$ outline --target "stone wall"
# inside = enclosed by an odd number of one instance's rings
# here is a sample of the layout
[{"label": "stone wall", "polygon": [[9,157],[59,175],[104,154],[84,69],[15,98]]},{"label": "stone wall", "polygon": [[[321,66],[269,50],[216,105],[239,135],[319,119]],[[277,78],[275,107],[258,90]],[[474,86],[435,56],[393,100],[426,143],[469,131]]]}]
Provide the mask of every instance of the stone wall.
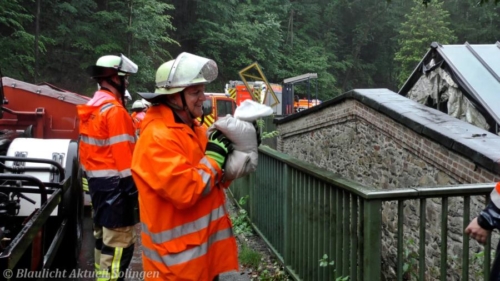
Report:
[{"label": "stone wall", "polygon": [[[449,149],[438,142],[426,137],[355,99],[343,98],[324,108],[286,122],[278,123],[277,129],[280,133],[277,145],[277,150],[326,169],[367,186],[383,189],[414,187],[427,187],[473,183],[486,183],[500,181],[500,176],[487,168],[479,165],[467,157]],[[441,211],[441,199],[427,200],[426,252],[427,278],[434,281],[439,275]],[[461,257],[463,233],[463,199],[457,198],[449,200],[448,237],[449,249],[448,253],[449,267],[448,280],[459,280],[459,261],[454,257]],[[384,278],[391,281],[395,277],[396,253],[397,207],[396,202],[386,202],[383,206],[382,215],[383,229],[382,259]],[[411,251],[417,251],[418,239],[419,201],[407,201],[404,208],[405,218],[405,247]],[[477,214],[484,206],[484,197],[472,199],[471,208],[471,215]],[[470,252],[477,252],[481,249],[477,244],[471,243],[473,248]],[[410,257],[405,263],[411,262]]]}]

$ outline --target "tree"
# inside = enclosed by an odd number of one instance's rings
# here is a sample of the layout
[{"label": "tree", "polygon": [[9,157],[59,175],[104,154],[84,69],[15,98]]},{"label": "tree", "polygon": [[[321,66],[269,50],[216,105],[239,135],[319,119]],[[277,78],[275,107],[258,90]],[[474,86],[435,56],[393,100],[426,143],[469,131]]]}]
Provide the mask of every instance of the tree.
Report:
[{"label": "tree", "polygon": [[[4,75],[18,77],[28,80],[32,79],[34,75],[34,35],[25,29],[31,22],[34,16],[24,7],[28,6],[27,1],[0,0],[0,50],[2,50],[2,56],[0,56],[0,67]],[[40,49],[44,52],[44,38],[40,38]]]},{"label": "tree", "polygon": [[223,89],[224,84],[231,80],[239,80],[238,71],[254,62],[258,62],[269,81],[275,81],[273,75],[280,66],[282,57],[280,51],[283,39],[283,33],[280,23],[280,15],[286,7],[287,0],[219,1],[220,0],[186,1],[175,1],[177,19],[173,20],[178,24],[179,31],[177,37],[184,50],[214,59],[217,63],[219,68],[219,78],[208,86],[208,90],[219,92]]},{"label": "tree", "polygon": [[48,38],[53,38],[53,44],[49,47],[42,63],[42,80],[48,81],[64,88],[83,94],[91,95],[96,89],[95,82],[89,78],[86,68],[94,63],[101,55],[122,53],[132,59],[139,67],[139,73],[131,77],[130,91],[133,96],[136,91],[153,90],[156,67],[171,57],[168,51],[169,47],[176,44],[169,33],[174,31],[168,11],[174,9],[172,5],[154,0],[132,0],[124,1],[114,0],[106,1],[84,0],[54,0],[52,1],[42,1],[41,26],[41,33]]},{"label": "tree", "polygon": [[481,4],[476,0],[453,0],[444,2],[444,6],[450,13],[450,20],[458,40],[457,41],[461,43],[468,42],[472,44],[494,44],[500,37],[500,30],[498,27],[500,24],[500,6],[493,3]]},{"label": "tree", "polygon": [[453,31],[450,27],[450,17],[448,12],[442,8],[444,2],[438,1],[433,1],[425,7],[421,4],[420,0],[414,0],[414,6],[409,14],[406,15],[406,21],[401,26],[399,32],[398,41],[399,49],[395,55],[395,59],[400,65],[400,71],[398,76],[399,86],[404,83],[429,49],[432,42],[436,41],[442,44],[448,44],[456,42],[456,38]]}]

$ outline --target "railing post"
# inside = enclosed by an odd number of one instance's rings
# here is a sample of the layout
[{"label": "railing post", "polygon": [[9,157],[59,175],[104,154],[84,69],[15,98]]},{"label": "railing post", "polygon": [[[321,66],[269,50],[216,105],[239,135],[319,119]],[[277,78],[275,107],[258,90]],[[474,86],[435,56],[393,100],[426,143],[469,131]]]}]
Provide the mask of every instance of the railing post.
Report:
[{"label": "railing post", "polygon": [[253,212],[256,204],[257,204],[254,199],[254,193],[256,189],[256,173],[251,173],[249,176],[249,182],[247,188],[247,190],[245,190],[245,195],[249,195],[247,203],[248,209],[247,208],[248,215],[251,221],[255,221],[255,213]]},{"label": "railing post", "polygon": [[283,242],[284,244],[283,262],[285,266],[290,265],[291,255],[290,249],[291,245],[290,237],[291,213],[291,207],[290,209],[291,201],[291,194],[290,190],[291,188],[291,171],[290,167],[286,164],[282,162],[283,168],[283,177],[282,181],[283,187],[283,192],[285,200],[284,199],[283,213],[284,217],[283,218]]},{"label": "railing post", "polygon": [[363,245],[363,269],[362,267],[364,281],[374,281],[381,280],[381,204],[381,200],[366,200],[363,205]]}]

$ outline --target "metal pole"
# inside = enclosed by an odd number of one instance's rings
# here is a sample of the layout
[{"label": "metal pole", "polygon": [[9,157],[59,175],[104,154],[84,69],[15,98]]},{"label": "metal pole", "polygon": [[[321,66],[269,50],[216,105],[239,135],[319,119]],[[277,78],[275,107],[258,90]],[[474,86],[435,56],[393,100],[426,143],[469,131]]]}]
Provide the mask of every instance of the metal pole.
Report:
[{"label": "metal pole", "polygon": [[316,97],[316,102],[318,102],[318,80],[317,78],[315,82]]},{"label": "metal pole", "polygon": [[308,96],[307,98],[308,106],[307,106],[309,109],[310,105],[310,99],[311,101],[310,96],[310,79],[308,79],[307,82],[307,88]]}]

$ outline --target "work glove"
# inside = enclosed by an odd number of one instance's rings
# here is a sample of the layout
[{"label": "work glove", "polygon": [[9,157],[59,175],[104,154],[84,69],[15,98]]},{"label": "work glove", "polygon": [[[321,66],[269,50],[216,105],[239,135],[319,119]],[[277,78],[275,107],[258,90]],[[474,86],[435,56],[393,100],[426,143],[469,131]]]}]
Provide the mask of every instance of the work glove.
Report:
[{"label": "work glove", "polygon": [[252,124],[253,124],[256,131],[257,142],[257,146],[259,146],[261,143],[261,137],[260,128],[255,120],[254,122],[253,120]]},{"label": "work glove", "polygon": [[225,164],[228,154],[232,152],[232,144],[227,137],[222,134],[219,130],[214,130],[209,136],[209,138],[205,153],[205,155],[216,161],[220,169],[224,168]]}]

